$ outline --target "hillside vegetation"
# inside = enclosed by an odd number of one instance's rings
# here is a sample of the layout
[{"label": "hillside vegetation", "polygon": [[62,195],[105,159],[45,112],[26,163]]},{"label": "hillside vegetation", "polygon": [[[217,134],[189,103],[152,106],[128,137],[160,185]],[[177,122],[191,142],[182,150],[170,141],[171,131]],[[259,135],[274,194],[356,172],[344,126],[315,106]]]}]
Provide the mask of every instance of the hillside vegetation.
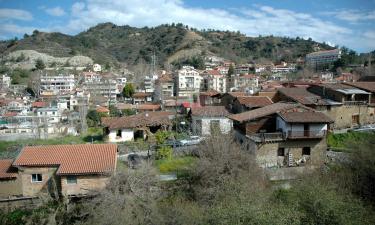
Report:
[{"label": "hillside vegetation", "polygon": [[124,63],[128,65],[135,65],[141,63],[150,63],[153,53],[157,58],[157,64],[162,65],[166,62],[171,63],[175,61],[182,60],[198,55],[214,55],[228,59],[240,63],[247,62],[251,60],[269,60],[276,61],[283,60],[290,61],[302,56],[313,51],[313,47],[317,45],[322,49],[330,49],[333,48],[323,43],[319,43],[310,39],[306,40],[299,38],[275,37],[271,36],[263,37],[248,37],[238,32],[206,30],[197,30],[180,24],[162,25],[151,28],[148,27],[138,28],[127,26],[120,26],[110,23],[103,23],[89,29],[74,36],[67,35],[59,33],[46,33],[35,30],[32,35],[25,35],[23,39],[19,40],[12,40],[0,42],[0,53],[5,55],[17,50],[34,50],[55,57],[71,57],[77,55],[82,55],[90,57],[96,62],[104,64],[107,63],[115,64]]}]

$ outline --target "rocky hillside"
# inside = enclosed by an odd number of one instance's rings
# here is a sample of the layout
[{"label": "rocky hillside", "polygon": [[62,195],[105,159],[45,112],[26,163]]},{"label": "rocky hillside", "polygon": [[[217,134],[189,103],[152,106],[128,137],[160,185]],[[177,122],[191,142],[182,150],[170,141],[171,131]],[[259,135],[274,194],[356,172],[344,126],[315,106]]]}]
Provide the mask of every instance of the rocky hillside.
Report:
[{"label": "rocky hillside", "polygon": [[199,31],[195,29],[188,28],[182,24],[162,25],[152,28],[138,28],[127,26],[118,26],[111,23],[104,23],[91,28],[86,31],[74,36],[71,36],[59,33],[47,33],[35,31],[30,36],[26,35],[23,39],[15,41],[6,41],[0,42],[0,53],[5,56],[12,52],[19,50],[32,50],[46,54],[50,57],[56,57],[65,59],[80,55],[86,56],[101,64],[111,63],[115,65],[121,63],[132,65],[143,63],[150,63],[153,53],[157,58],[157,63],[161,65],[167,62],[171,63],[198,55],[214,55],[232,60],[242,63],[253,60],[258,61],[264,60],[275,61],[283,60],[291,61],[312,51],[314,46],[318,46],[322,49],[330,49],[331,47],[323,43],[318,43],[310,39],[275,37],[271,36],[265,37],[248,37],[238,32],[203,30]]}]

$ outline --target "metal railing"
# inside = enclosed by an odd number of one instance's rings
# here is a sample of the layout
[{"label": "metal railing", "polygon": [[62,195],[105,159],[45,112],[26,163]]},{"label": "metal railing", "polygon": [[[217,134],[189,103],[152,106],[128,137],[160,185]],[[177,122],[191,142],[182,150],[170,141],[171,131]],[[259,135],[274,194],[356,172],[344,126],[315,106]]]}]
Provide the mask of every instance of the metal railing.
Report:
[{"label": "metal railing", "polygon": [[344,105],[364,105],[368,104],[368,101],[344,101],[344,103],[343,101]]}]

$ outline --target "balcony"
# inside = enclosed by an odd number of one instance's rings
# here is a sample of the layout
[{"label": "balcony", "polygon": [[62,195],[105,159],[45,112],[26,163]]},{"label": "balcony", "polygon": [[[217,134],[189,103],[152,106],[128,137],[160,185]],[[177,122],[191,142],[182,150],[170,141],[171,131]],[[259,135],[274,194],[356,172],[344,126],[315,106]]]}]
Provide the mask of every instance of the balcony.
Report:
[{"label": "balcony", "polygon": [[284,134],[281,132],[275,132],[273,133],[261,133],[249,134],[248,137],[255,142],[264,143],[275,142],[279,141],[283,141],[285,138],[284,139]]},{"label": "balcony", "polygon": [[296,131],[290,131],[290,129],[287,133],[287,138],[290,139],[311,139],[322,138],[326,136],[327,131],[325,130],[314,130]]},{"label": "balcony", "polygon": [[343,104],[346,105],[367,105],[368,101],[344,101]]}]

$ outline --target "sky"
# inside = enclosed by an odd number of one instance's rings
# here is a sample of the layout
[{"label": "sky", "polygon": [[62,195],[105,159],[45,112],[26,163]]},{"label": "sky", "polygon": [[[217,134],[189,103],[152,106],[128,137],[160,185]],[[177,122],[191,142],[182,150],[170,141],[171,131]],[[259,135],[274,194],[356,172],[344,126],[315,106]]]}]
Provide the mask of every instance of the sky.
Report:
[{"label": "sky", "polygon": [[30,34],[35,30],[50,32],[59,32],[74,35],[100,23],[109,22],[119,25],[128,25],[137,27],[152,26],[169,23],[182,23],[200,29],[213,29],[239,31],[249,36],[269,35],[291,37],[311,38],[320,42],[325,42],[333,46],[345,46],[358,52],[367,52],[375,50],[375,0],[247,0],[217,0],[213,1],[207,0],[84,0],[80,1],[66,0],[0,0],[0,39],[4,40],[16,37],[22,37],[25,33]]}]

